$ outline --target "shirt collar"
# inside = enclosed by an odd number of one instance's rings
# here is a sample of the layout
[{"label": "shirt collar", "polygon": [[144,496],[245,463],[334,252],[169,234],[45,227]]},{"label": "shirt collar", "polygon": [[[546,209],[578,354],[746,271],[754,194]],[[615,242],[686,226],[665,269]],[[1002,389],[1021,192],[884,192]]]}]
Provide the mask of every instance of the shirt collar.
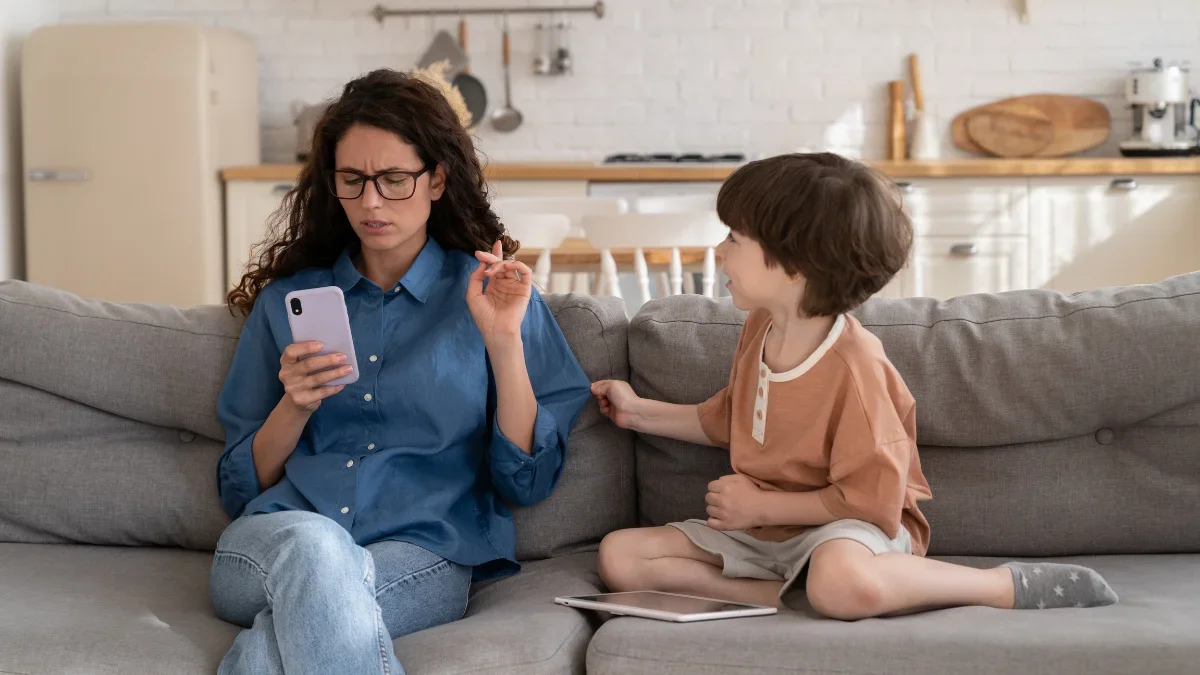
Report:
[{"label": "shirt collar", "polygon": [[[426,302],[440,273],[446,258],[445,250],[431,237],[427,237],[427,241],[408,271],[399,282],[399,286],[403,287],[409,294],[422,303]],[[343,292],[347,292],[356,286],[364,278],[353,263],[352,256],[358,249],[358,244],[350,244],[339,256],[333,267],[334,282]],[[394,289],[384,289],[386,293]]]},{"label": "shirt collar", "polygon": [[407,272],[398,283],[422,304],[426,302],[433,288],[435,282],[439,277],[446,258],[446,253],[433,237],[427,237],[427,242]]},{"label": "shirt collar", "polygon": [[354,288],[363,277],[352,262],[352,255],[357,249],[357,245],[351,244],[340,254],[333,267],[334,282],[343,292],[347,292]]}]

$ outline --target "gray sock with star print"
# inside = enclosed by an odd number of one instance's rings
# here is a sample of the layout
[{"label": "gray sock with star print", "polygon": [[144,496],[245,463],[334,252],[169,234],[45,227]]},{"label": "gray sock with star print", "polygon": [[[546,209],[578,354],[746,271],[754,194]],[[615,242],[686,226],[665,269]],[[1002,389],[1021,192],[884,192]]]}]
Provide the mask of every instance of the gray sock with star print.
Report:
[{"label": "gray sock with star print", "polygon": [[1118,597],[1104,579],[1092,569],[1072,564],[1011,562],[1000,566],[1011,569],[1015,591],[1014,609],[1084,608],[1108,605],[1118,602]]}]

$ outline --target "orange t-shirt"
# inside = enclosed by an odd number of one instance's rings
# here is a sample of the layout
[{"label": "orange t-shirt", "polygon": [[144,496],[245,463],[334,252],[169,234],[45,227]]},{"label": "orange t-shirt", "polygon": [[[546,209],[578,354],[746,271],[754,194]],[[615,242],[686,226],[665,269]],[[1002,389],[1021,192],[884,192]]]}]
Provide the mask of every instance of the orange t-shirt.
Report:
[{"label": "orange t-shirt", "polygon": [[[771,323],[769,313],[757,309],[747,317],[734,357],[729,385],[698,407],[701,425],[713,444],[730,450],[732,468],[764,489],[799,492],[816,490],[828,510],[839,518],[863,520],[874,524],[895,539],[902,524],[910,534],[914,554],[926,554],[930,528],[916,503],[933,498],[920,467],[916,443],[915,402],[895,367],[889,362],[879,340],[850,315],[839,316],[825,341],[804,363],[785,373],[773,373],[763,362],[763,347]],[[747,533],[763,541],[783,541],[809,528],[805,526],[755,527]]]}]

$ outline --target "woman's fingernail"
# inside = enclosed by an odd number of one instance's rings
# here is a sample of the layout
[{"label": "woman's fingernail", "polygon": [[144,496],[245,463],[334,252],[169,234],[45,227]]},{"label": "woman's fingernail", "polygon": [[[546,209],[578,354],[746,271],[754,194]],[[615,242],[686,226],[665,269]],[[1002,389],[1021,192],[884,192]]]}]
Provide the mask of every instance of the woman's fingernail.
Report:
[{"label": "woman's fingernail", "polygon": [[339,354],[336,360],[339,362],[343,362],[346,360],[346,356],[343,354]]}]

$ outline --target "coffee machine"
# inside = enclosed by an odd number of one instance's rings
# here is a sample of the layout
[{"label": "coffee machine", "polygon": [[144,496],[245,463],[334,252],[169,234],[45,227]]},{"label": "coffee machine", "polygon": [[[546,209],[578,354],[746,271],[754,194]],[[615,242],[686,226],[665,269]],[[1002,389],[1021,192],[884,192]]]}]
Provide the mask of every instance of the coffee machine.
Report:
[{"label": "coffee machine", "polygon": [[1122,155],[1136,157],[1183,156],[1199,154],[1195,113],[1200,101],[1191,97],[1188,69],[1179,65],[1165,65],[1160,57],[1148,68],[1135,68],[1129,73],[1126,83],[1126,97],[1132,108],[1133,137],[1119,144]]}]

